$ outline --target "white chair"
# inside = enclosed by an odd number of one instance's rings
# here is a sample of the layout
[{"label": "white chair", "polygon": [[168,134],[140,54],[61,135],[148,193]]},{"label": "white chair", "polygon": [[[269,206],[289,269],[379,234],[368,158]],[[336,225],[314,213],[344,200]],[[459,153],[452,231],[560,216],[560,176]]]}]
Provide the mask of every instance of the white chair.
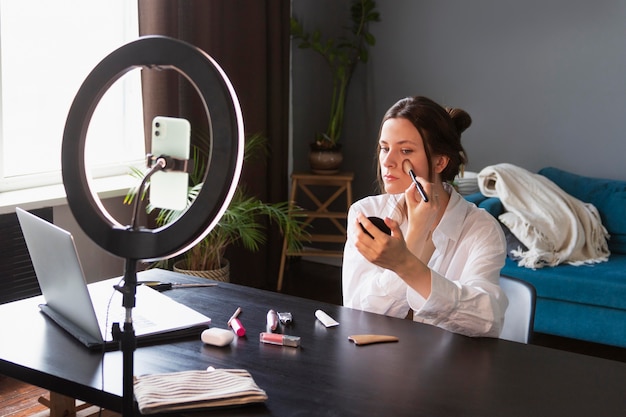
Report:
[{"label": "white chair", "polygon": [[507,296],[509,303],[505,315],[504,323],[500,338],[503,339],[527,344],[531,340],[533,332],[535,307],[536,301],[536,291],[533,285],[527,282],[515,278],[500,276],[500,285]]}]

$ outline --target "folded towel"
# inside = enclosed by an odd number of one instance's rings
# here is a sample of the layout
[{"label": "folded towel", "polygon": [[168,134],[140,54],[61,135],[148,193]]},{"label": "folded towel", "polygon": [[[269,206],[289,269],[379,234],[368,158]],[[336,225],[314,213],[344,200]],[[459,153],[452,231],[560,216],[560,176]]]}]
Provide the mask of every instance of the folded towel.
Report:
[{"label": "folded towel", "polygon": [[212,369],[207,371],[186,371],[174,373],[145,375],[135,377],[134,386],[134,392],[141,414],[151,414],[181,410],[187,410],[238,405],[262,402],[268,399],[266,393],[258,387],[252,377],[246,370],[238,369]]},{"label": "folded towel", "polygon": [[608,234],[602,223],[597,209],[591,204],[583,202],[568,194],[547,178],[511,164],[499,164],[484,168],[478,175],[479,188],[482,194],[489,197],[498,197],[507,211],[498,218],[529,250],[513,251],[514,255],[520,258],[518,265],[530,268],[540,268],[544,266],[553,266],[563,263],[577,265],[607,261],[610,254],[607,242]]}]

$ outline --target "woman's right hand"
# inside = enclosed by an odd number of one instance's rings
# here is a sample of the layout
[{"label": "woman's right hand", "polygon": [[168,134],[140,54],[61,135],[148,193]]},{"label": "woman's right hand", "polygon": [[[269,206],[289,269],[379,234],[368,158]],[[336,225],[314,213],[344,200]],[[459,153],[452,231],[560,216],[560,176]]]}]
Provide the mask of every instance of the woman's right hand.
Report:
[{"label": "woman's right hand", "polygon": [[[410,255],[401,231],[396,221],[387,217],[384,221],[386,225],[391,229],[391,236],[380,230],[362,213],[358,213],[356,218],[355,237],[355,246],[360,253],[370,262],[384,268],[393,270],[395,266],[402,261],[403,256]],[[362,224],[369,232],[363,230],[361,226]]]},{"label": "woman's right hand", "polygon": [[408,227],[405,240],[409,249],[417,256],[422,253],[422,250],[426,243],[431,238],[432,230],[435,228],[437,219],[441,209],[440,201],[437,189],[438,187],[422,178],[418,178],[429,198],[428,202],[424,202],[413,181],[404,194],[407,208]]},{"label": "woman's right hand", "polygon": [[[358,213],[356,221],[355,242],[355,247],[366,260],[380,267],[393,271],[412,288],[427,298],[431,290],[430,271],[427,265],[408,247],[398,223],[394,219],[386,218],[385,223],[391,230],[391,236],[377,229],[362,213]],[[360,224],[364,224],[374,237],[370,237],[366,232],[361,229]]]}]

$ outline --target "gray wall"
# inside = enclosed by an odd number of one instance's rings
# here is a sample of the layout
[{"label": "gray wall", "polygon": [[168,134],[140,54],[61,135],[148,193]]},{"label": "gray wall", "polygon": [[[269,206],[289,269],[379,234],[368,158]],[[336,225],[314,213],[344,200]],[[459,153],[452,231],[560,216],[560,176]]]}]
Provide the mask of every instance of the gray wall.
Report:
[{"label": "gray wall", "polygon": [[[475,123],[464,133],[464,143],[470,159],[468,170],[477,171],[488,165],[507,162],[535,171],[547,165],[586,175],[626,180],[626,142],[623,137],[626,100],[626,1],[612,0],[599,2],[555,0],[551,1],[429,0],[378,0],[382,20],[371,29],[378,39],[368,64],[358,68],[349,93],[348,115],[344,132],[345,170],[355,171],[355,197],[371,194],[374,179],[373,160],[379,122],[386,109],[398,99],[410,95],[425,95],[444,105],[462,107],[470,113]],[[322,79],[326,69],[311,50],[293,50],[293,170],[307,170],[306,151],[313,131],[324,130],[328,98],[323,88],[329,81]],[[347,19],[348,0],[293,0],[293,12],[308,27],[338,27]]]}]

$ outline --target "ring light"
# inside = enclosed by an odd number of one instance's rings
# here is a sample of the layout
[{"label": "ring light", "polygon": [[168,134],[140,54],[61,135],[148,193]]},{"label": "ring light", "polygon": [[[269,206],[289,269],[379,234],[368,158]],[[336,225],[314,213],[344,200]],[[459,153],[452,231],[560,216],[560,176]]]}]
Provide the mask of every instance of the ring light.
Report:
[{"label": "ring light", "polygon": [[[160,36],[147,36],[125,45],[111,53],[96,66],[84,81],[73,102],[68,115],[63,136],[62,155],[62,173],[69,207],[81,228],[91,239],[108,252],[127,259],[144,260],[155,260],[174,256],[187,250],[204,238],[213,228],[230,203],[239,179],[243,161],[244,131],[241,111],[237,97],[231,84],[224,72],[211,57],[197,47],[176,39]],[[135,229],[122,225],[111,217],[89,186],[89,180],[86,174],[84,156],[86,135],[91,118],[98,103],[110,86],[123,75],[135,68],[174,69],[187,78],[196,89],[202,100],[209,122],[210,151],[203,185],[195,201],[175,222],[155,229]]]}]

